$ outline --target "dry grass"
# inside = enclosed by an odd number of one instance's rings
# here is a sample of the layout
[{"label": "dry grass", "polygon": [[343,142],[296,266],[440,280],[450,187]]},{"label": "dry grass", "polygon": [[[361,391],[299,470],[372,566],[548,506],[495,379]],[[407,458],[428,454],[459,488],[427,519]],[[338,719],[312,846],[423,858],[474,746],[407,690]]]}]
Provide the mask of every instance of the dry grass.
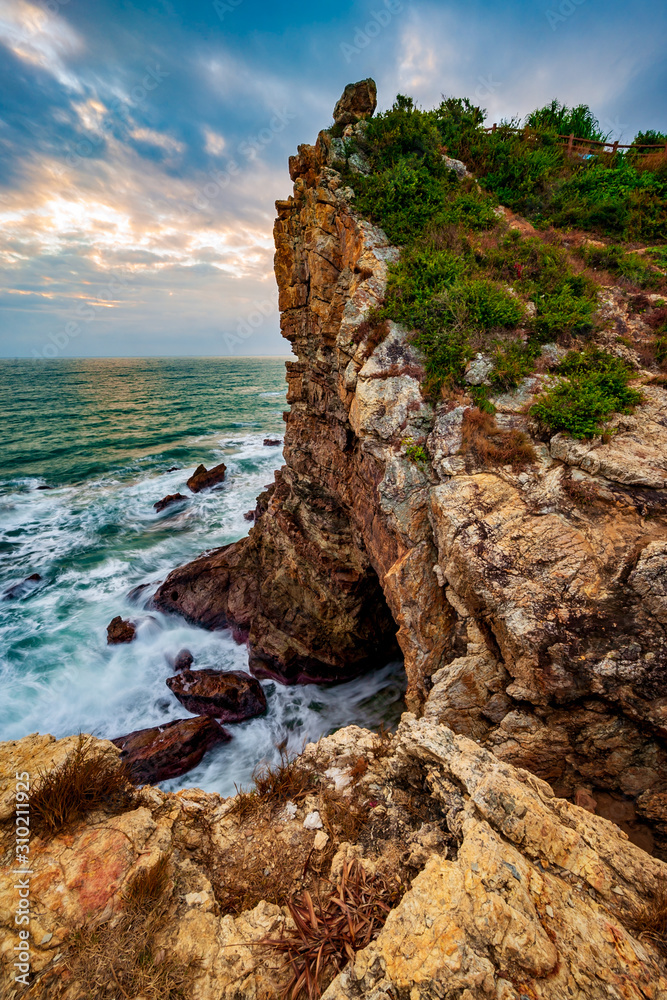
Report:
[{"label": "dry grass", "polygon": [[477,408],[470,408],[465,411],[463,419],[461,453],[474,463],[485,467],[494,466],[511,465],[514,470],[521,470],[536,459],[533,446],[526,434],[517,430],[506,431],[498,427],[494,417],[490,414]]},{"label": "dry grass", "polygon": [[143,1000],[183,1000],[187,997],[188,969],[156,947],[155,936],[168,925],[171,894],[168,858],[163,858],[152,868],[141,871],[130,885],[124,898],[126,908],[119,920],[105,923],[94,929],[85,928],[75,934],[65,961],[68,974],[67,996],[81,1000],[134,1000],[140,996]]},{"label": "dry grass", "polygon": [[291,801],[298,803],[314,790],[315,775],[301,766],[297,757],[290,760],[285,749],[282,745],[280,749],[280,763],[274,766],[264,762],[258,765],[253,774],[254,788],[246,791],[237,788],[237,794],[228,815],[234,815],[240,820],[244,819],[260,810],[272,809],[276,806]]},{"label": "dry grass", "polygon": [[260,942],[285,955],[285,969],[290,976],[282,995],[295,1000],[303,992],[312,1000],[320,995],[324,986],[354,957],[355,952],[367,946],[383,925],[388,914],[401,897],[400,883],[380,873],[368,875],[361,864],[355,860],[350,864],[344,862],[341,880],[335,888],[330,887],[327,894],[314,900],[308,891],[288,901],[288,909],[295,926],[278,938],[265,940]]},{"label": "dry grass", "polygon": [[561,488],[570,501],[577,506],[582,507],[592,507],[599,499],[598,493],[593,485],[584,481],[573,479],[571,474],[564,476],[561,482]]},{"label": "dry grass", "polygon": [[654,896],[635,912],[633,923],[640,940],[648,940],[660,951],[663,956],[667,957],[667,885],[663,882],[658,885]]},{"label": "dry grass", "polygon": [[34,831],[43,836],[51,836],[71,827],[93,810],[102,807],[113,810],[122,810],[132,801],[132,791],[124,765],[120,763],[115,752],[109,749],[96,747],[92,739],[82,734],[74,751],[61,764],[47,772],[40,772],[37,788],[31,797],[31,818]]}]

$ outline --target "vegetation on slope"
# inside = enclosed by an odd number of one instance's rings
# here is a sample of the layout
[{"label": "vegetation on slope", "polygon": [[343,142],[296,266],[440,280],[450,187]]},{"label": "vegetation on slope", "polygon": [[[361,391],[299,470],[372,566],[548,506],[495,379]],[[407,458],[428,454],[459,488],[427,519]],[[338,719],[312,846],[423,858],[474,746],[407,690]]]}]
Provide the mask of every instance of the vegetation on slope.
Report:
[{"label": "vegetation on slope", "polygon": [[[571,133],[586,140],[606,139],[591,111],[585,105],[570,109],[556,102],[527,116],[527,130],[515,132],[519,122],[504,123],[492,133],[484,130],[485,113],[466,99],[446,99],[432,112],[416,109],[411,99],[400,95],[391,109],[369,120],[362,135],[347,141],[348,153],[359,150],[371,164],[369,174],[348,173],[359,213],[381,225],[391,240],[402,248],[401,260],[391,268],[384,307],[370,318],[378,326],[390,318],[407,326],[424,355],[427,375],[426,391],[435,394],[463,386],[466,366],[478,351],[492,355],[494,366],[488,378],[493,390],[511,389],[533,370],[544,342],[557,341],[571,348],[594,331],[597,302],[596,271],[604,271],[638,289],[657,289],[665,282],[654,266],[664,264],[665,247],[655,246],[643,258],[618,244],[618,240],[644,239],[659,243],[667,233],[667,173],[664,154],[570,155],[558,136]],[[599,350],[582,354],[576,378],[573,360],[560,370],[552,406],[542,398],[538,417],[546,428],[564,429],[578,436],[596,433],[605,417],[631,406],[632,390],[619,394],[606,377],[617,359]],[[582,388],[580,367],[600,367],[600,376],[592,392],[578,392],[578,417],[563,427],[564,385]],[[576,254],[563,247],[559,228],[573,226],[614,238],[614,243],[582,242]],[[498,202],[531,218],[533,236],[508,227]],[[475,175],[460,178],[447,162],[447,157],[461,158]],[[489,409],[484,388],[472,389],[481,407]],[[626,385],[632,374],[625,364],[615,373]]]}]

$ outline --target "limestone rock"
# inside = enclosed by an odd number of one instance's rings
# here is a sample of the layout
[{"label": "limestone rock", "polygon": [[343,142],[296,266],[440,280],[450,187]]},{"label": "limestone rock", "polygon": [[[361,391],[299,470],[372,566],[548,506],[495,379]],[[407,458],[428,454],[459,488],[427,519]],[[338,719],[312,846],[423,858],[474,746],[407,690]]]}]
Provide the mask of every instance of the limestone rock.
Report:
[{"label": "limestone rock", "polygon": [[[413,866],[413,877],[376,938],[339,973],[324,994],[325,1000],[427,997],[564,1000],[575,995],[597,1000],[626,996],[635,1000],[666,1000],[666,962],[649,937],[640,937],[639,908],[658,893],[667,875],[667,865],[636,847],[614,823],[555,796],[547,783],[494,757],[487,749],[435,722],[406,714],[392,742],[353,726],[305,748],[300,764],[317,774],[320,787],[332,787],[335,776],[348,772],[362,753],[368,765],[359,795],[373,795],[376,821],[385,822],[383,839],[338,843],[331,864],[331,879],[339,879],[344,861],[358,860],[369,872],[402,856]],[[284,988],[280,957],[263,943],[291,927],[286,909],[263,901],[235,917],[225,911],[217,895],[215,870],[234,848],[261,834],[250,818],[237,819],[228,800],[193,789],[169,795],[147,785],[120,814],[100,809],[70,830],[47,840],[34,836],[31,843],[31,963],[45,997],[54,983],[64,987],[63,1000],[74,1000],[80,984],[69,985],[62,972],[79,935],[123,916],[132,879],[166,859],[172,873],[162,901],[167,919],[154,944],[154,954],[169,954],[186,967],[185,993],[192,1000],[277,1000]],[[0,746],[0,799],[6,820],[11,817],[16,771],[51,768],[71,753],[79,740],[34,736]],[[7,994],[13,982],[15,892],[11,878],[0,882],[0,991]],[[325,849],[327,835],[277,813],[275,827],[263,834],[280,843],[286,823],[292,836],[302,837],[306,853]]]},{"label": "limestone rock", "polygon": [[377,88],[374,80],[369,78],[356,83],[347,85],[333,112],[334,122],[344,124],[356,121],[357,119],[369,117],[374,113],[377,103]]}]

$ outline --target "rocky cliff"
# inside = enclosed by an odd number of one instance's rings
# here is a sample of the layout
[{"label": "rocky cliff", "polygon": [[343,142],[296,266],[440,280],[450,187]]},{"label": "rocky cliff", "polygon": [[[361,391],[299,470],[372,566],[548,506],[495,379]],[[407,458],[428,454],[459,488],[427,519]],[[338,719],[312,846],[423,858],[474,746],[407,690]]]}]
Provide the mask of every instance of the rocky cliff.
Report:
[{"label": "rocky cliff", "polygon": [[[480,742],[500,759],[527,769],[565,795],[619,821],[648,849],[664,852],[667,832],[667,685],[667,524],[667,395],[663,384],[638,369],[643,402],[631,414],[613,417],[604,436],[578,441],[562,433],[541,437],[526,412],[547,381],[560,348],[548,344],[537,370],[514,391],[492,395],[497,429],[522,431],[531,437],[535,459],[522,467],[493,465],[466,442],[466,422],[474,405],[471,395],[439,400],[425,397],[423,360],[404,328],[390,322],[379,335],[368,314],[385,296],[388,265],[400,255],[382,231],[355,213],[350,177],[369,169],[357,151],[349,155],[344,141],[327,130],[289,161],[295,193],[277,205],[275,270],[279,288],[282,332],[299,360],[287,364],[290,410],[285,415],[285,465],[259,502],[250,536],[173,572],[157,593],[156,604],[211,629],[228,626],[248,644],[252,672],[289,681],[340,679],[389,659],[398,643],[404,657],[410,709]],[[610,283],[599,290],[597,343],[623,356],[622,334],[650,332],[629,308],[627,291]],[[363,135],[367,93],[345,135]],[[525,231],[531,227],[499,208],[500,225]]]}]

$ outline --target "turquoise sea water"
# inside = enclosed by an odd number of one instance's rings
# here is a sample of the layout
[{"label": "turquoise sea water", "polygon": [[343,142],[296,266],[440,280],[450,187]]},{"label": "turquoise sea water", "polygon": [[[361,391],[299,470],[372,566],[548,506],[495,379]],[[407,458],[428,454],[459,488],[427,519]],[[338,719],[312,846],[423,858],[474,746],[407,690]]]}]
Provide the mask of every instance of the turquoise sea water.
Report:
[{"label": "turquoise sea water", "polygon": [[[210,633],[144,607],[169,570],[206,550],[243,537],[250,525],[242,517],[282,463],[281,448],[262,446],[264,437],[283,437],[285,399],[284,358],[163,359],[0,360],[0,595],[35,572],[42,578],[21,598],[0,601],[0,740],[17,739],[31,732],[49,732],[59,737],[82,731],[106,738],[188,715],[164,683],[172,672],[167,658],[186,645],[195,656],[195,668],[247,669],[247,652],[225,632]],[[270,706],[266,717],[231,727],[233,742],[212,750],[195,770],[164,785],[170,788],[196,786],[230,795],[236,784],[247,784],[257,761],[277,757],[276,745],[287,735],[291,749],[347,723],[374,725],[395,719],[401,705],[402,670],[399,664],[378,664],[378,670],[339,687],[286,687],[263,681]],[[155,514],[153,503],[169,493],[189,493],[184,483],[197,464],[213,465],[223,461],[229,467],[222,489],[190,497],[186,503]],[[108,647],[105,627],[117,613],[139,622],[138,637],[132,644]],[[143,584],[149,584],[137,598],[130,591]]]}]

